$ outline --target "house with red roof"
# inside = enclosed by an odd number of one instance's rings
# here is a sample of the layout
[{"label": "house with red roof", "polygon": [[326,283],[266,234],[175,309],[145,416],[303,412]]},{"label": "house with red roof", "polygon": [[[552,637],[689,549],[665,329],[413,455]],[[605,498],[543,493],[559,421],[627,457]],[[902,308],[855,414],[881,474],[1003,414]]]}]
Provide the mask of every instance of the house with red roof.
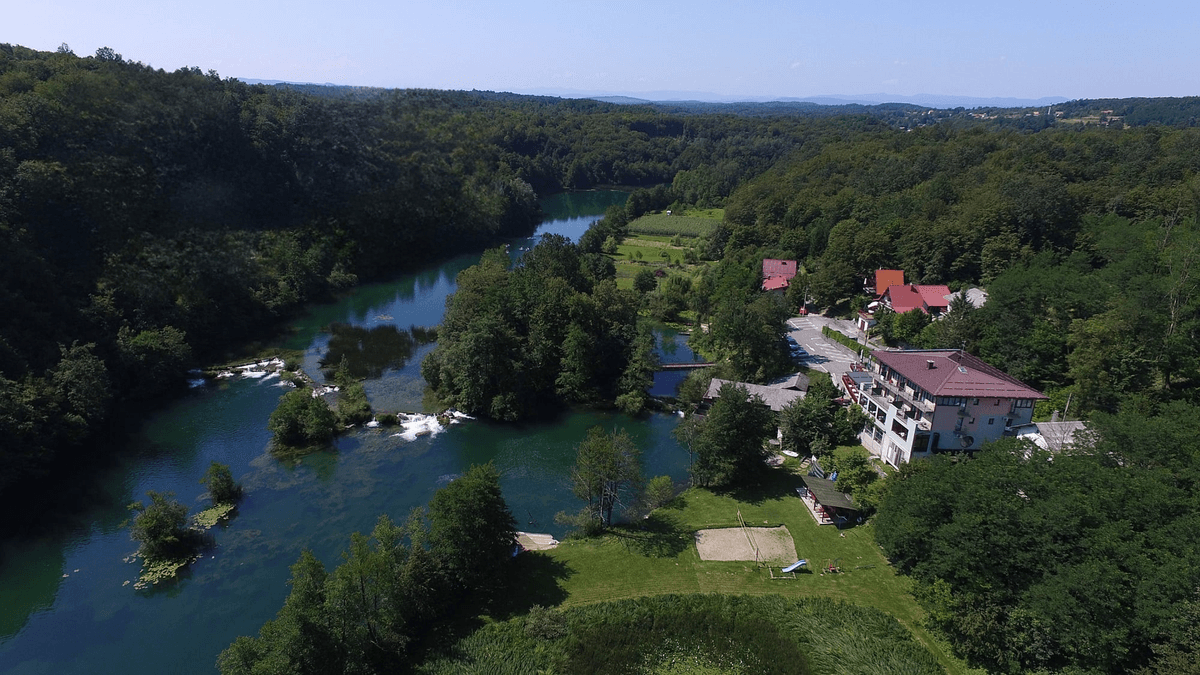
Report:
[{"label": "house with red roof", "polygon": [[790,281],[797,274],[797,261],[791,260],[763,259],[762,288],[765,291],[783,292],[788,286]]},{"label": "house with red roof", "polygon": [[863,368],[864,376],[855,388],[855,401],[871,419],[859,436],[865,448],[894,467],[939,450],[958,451],[979,449],[984,442],[1015,434],[1014,428],[1030,423],[1035,402],[1047,397],[1000,370],[961,350],[874,350]]},{"label": "house with red roof", "polygon": [[874,287],[868,290],[878,297],[891,286],[904,286],[904,270],[888,270],[880,269],[875,272]]},{"label": "house with red roof", "polygon": [[917,309],[932,316],[939,316],[948,309],[949,303],[947,297],[952,294],[946,285],[909,285],[893,285],[886,288],[881,295],[881,301],[888,307],[898,314]]}]

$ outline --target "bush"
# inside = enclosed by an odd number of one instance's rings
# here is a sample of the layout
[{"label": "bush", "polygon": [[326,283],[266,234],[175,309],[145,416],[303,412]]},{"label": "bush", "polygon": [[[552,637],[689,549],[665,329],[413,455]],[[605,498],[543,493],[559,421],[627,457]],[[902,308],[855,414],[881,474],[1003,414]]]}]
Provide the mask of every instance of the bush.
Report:
[{"label": "bush", "polygon": [[383,413],[376,416],[376,421],[383,426],[393,426],[397,425],[399,421],[397,415],[393,413]]},{"label": "bush", "polygon": [[372,419],[371,408],[366,396],[364,386],[359,382],[354,382],[341,388],[338,400],[337,414],[340,421],[346,425],[366,423]]},{"label": "bush", "polygon": [[200,479],[200,483],[208,485],[209,495],[214,505],[235,503],[240,497],[242,492],[241,486],[234,481],[229,466],[213,461],[204,476]]},{"label": "bush", "polygon": [[653,510],[663,506],[669,503],[674,499],[676,492],[673,481],[670,476],[663,475],[655,477],[649,480],[646,486],[644,496],[645,504],[648,510]]},{"label": "bush", "polygon": [[279,405],[269,418],[268,429],[274,433],[275,441],[283,446],[294,447],[317,444],[328,443],[336,433],[337,421],[334,414],[323,400],[313,396],[311,390],[301,389],[284,394]]},{"label": "bush", "polygon": [[174,559],[188,556],[194,549],[194,535],[186,528],[188,511],[184,505],[173,499],[174,494],[151,491],[147,493],[151,500],[149,506],[139,503],[131,504],[130,509],[137,512],[132,525],[131,537],[141,544],[140,553],[148,560]]},{"label": "bush", "polygon": [[566,636],[568,631],[565,615],[558,611],[535,604],[530,609],[525,619],[525,632],[527,636],[547,640],[555,640]]}]

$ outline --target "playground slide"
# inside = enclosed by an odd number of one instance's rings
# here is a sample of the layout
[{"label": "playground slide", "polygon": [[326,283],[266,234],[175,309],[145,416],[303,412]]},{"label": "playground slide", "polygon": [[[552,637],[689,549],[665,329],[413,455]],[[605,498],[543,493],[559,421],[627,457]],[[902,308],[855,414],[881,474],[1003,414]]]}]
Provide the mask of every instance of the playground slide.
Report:
[{"label": "playground slide", "polygon": [[786,573],[795,571],[799,568],[807,565],[807,559],[802,559],[785,568],[782,569],[782,572]]}]

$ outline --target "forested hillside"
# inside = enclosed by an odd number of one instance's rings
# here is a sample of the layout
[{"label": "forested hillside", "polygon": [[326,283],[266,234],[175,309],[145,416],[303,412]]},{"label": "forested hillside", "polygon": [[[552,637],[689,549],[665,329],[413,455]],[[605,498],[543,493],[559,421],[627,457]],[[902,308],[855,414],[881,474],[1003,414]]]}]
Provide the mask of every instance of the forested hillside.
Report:
[{"label": "forested hillside", "polygon": [[1043,415],[1054,409],[1089,423],[1075,447],[1053,456],[1013,441],[995,444],[972,457],[938,457],[909,465],[889,481],[874,526],[886,554],[916,581],[916,595],[960,656],[993,672],[1196,673],[1200,570],[1196,534],[1200,441],[1195,428],[1200,378],[1200,289],[1194,268],[1200,260],[1200,132],[1192,128],[1050,129],[1035,133],[941,127],[908,134],[867,134],[779,165],[737,190],[726,205],[724,265],[739,259],[745,275],[762,256],[801,259],[809,272],[792,280],[792,302],[809,292],[819,305],[843,312],[863,305],[862,280],[878,267],[904,269],[908,282],[985,286],[990,296],[981,310],[962,303],[938,322],[914,311],[902,340],[916,346],[966,349],[1049,394]]},{"label": "forested hillside", "polygon": [[308,301],[442,255],[530,231],[537,219],[537,197],[566,188],[680,182],[694,201],[720,202],[741,182],[820,135],[845,133],[865,120],[814,127],[799,118],[776,124],[715,115],[680,119],[593,102],[475,93],[411,90],[356,97],[317,96],[286,87],[251,86],[191,67],[169,73],[126,59],[107,47],[83,59],[64,46],[54,54],[0,44],[0,307],[0,485],[0,502],[17,496],[12,488],[81,453],[123,402],[155,399],[181,385],[188,366],[226,351]]},{"label": "forested hillside", "polygon": [[807,289],[818,305],[831,307],[858,295],[864,279],[879,267],[904,269],[908,282],[987,286],[992,295],[989,304],[957,325],[942,322],[911,342],[928,346],[966,348],[1037,387],[1055,390],[1076,384],[1079,405],[1113,410],[1125,395],[1155,391],[1169,397],[1192,396],[1200,364],[1195,339],[1200,302],[1193,268],[1200,250],[1196,219],[1200,206],[1200,129],[1050,130],[1037,133],[936,128],[910,133],[864,134],[844,142],[825,143],[816,154],[778,165],[741,188],[727,201],[724,237],[726,255],[747,251],[805,260],[808,272],[794,288]]},{"label": "forested hillside", "polygon": [[[642,189],[577,246],[553,240],[514,272],[495,254],[464,277],[425,375],[444,398],[503,420],[520,417],[550,397],[584,403],[616,398],[633,411],[650,365],[634,297],[616,290],[599,248],[632,217],[666,207],[724,207],[724,224],[694,246],[716,262],[651,291],[711,325],[698,345],[724,358],[737,378],[765,380],[787,367],[781,320],[806,296],[842,314],[862,305],[861,280],[879,267],[901,267],[910,282],[985,286],[991,297],[982,309],[959,308],[947,320],[909,325],[903,341],[922,346],[965,348],[1049,394],[1049,407],[1089,418],[1097,435],[1074,455],[1053,460],[1009,447],[983,459],[930,462],[900,473],[879,505],[878,539],[896,563],[915,577],[919,596],[960,655],[993,669],[1114,672],[1195,662],[1198,498],[1197,446],[1200,304],[1195,267],[1200,257],[1200,130],[1191,127],[1191,99],[1111,104],[1131,124],[1165,123],[1124,129],[1058,124],[1045,116],[972,121],[959,115],[931,115],[926,126],[904,132],[879,116],[730,115],[479,92],[371,91],[339,96],[318,88],[252,86],[191,68],[167,74],[105,49],[85,58],[0,44],[0,503],[34,496],[55,469],[101,450],[115,412],[169,397],[188,369],[274,327],[304,303],[465,248],[477,249],[534,227],[538,197],[563,189],[618,185]],[[762,257],[795,258],[804,264],[785,301],[758,293]],[[471,361],[505,339],[490,371]]]}]

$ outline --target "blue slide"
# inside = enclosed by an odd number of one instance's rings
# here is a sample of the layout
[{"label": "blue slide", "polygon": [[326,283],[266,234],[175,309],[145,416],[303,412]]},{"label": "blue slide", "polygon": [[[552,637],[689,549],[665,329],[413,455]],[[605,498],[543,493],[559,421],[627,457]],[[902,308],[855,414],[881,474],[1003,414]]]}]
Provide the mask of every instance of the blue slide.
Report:
[{"label": "blue slide", "polygon": [[802,559],[785,568],[782,569],[782,572],[786,573],[795,571],[799,568],[807,565],[807,559]]}]

